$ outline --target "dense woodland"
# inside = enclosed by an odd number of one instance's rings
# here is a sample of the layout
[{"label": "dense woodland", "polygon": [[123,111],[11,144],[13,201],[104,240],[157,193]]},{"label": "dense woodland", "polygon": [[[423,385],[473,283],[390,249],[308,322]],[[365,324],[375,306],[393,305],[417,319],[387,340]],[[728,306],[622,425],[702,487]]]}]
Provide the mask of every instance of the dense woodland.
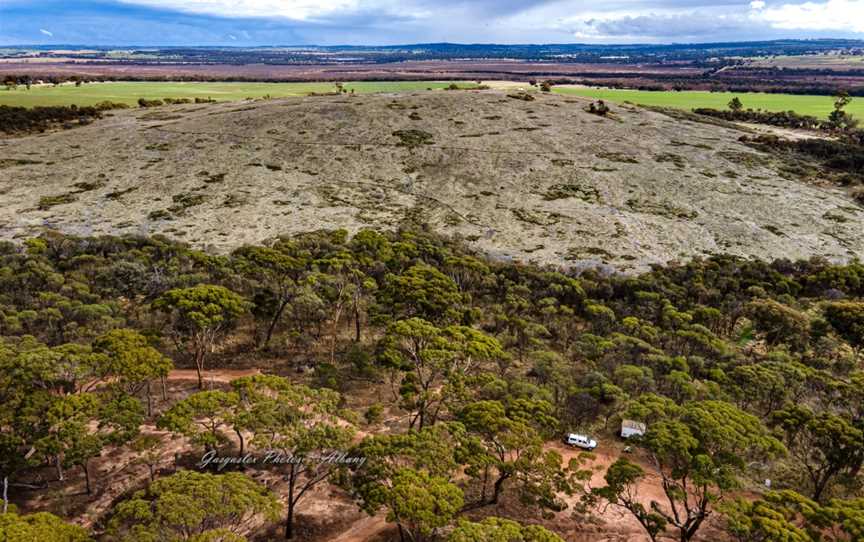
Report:
[{"label": "dense woodland", "polygon": [[[278,537],[293,538],[308,492],[332,484],[370,514],[384,512],[403,541],[561,541],[548,517],[567,508],[569,525],[591,524],[598,511],[612,506],[633,516],[652,540],[734,540],[752,542],[864,541],[864,264],[835,265],[823,260],[762,262],[723,256],[655,268],[637,277],[570,272],[485,260],[460,243],[419,231],[379,232],[367,230],[350,237],[345,231],[319,231],[215,256],[160,237],[78,238],[49,233],[22,243],[0,243],[0,466],[4,495],[0,540],[240,541],[258,526],[279,525]],[[150,471],[87,531],[66,518],[30,509],[31,498],[77,478],[95,495],[112,479],[91,479],[90,462],[118,447],[131,451]],[[366,461],[269,465],[287,484],[287,494],[275,494],[240,465],[168,469],[150,426],[187,438],[189,455],[291,452],[302,456],[333,449]],[[646,422],[647,434],[607,469],[600,484],[590,483],[589,453],[565,462],[552,442],[575,430],[595,435],[607,447],[623,418]],[[174,367],[198,370],[200,392],[166,398],[163,381]],[[207,370],[255,364],[264,371],[221,386],[206,385]],[[639,493],[647,476],[659,476],[664,498],[647,504]],[[494,518],[499,502],[519,502],[522,518]],[[359,401],[355,391],[365,386],[378,388],[380,400]]]}]

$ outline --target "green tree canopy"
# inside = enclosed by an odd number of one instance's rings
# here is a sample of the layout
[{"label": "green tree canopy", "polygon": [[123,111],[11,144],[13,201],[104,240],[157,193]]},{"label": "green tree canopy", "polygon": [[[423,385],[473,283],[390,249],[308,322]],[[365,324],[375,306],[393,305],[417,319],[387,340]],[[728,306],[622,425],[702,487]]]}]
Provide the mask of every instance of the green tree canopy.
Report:
[{"label": "green tree canopy", "polygon": [[203,379],[202,372],[205,368],[206,356],[218,343],[235,322],[237,318],[246,312],[248,304],[240,295],[220,286],[203,284],[194,287],[169,290],[153,302],[153,308],[167,314],[170,331],[178,345],[182,346],[194,361],[198,375],[199,388],[203,388]]},{"label": "green tree canopy", "polygon": [[173,363],[152,346],[146,337],[131,329],[117,329],[104,334],[96,339],[93,344],[94,351],[105,355],[103,371],[106,376],[112,376],[117,378],[117,384],[121,386],[125,392],[134,395],[146,388],[148,415],[152,414],[152,404],[150,392],[150,382],[155,379],[166,377],[173,367]]},{"label": "green tree canopy", "polygon": [[668,527],[677,530],[677,536],[682,542],[691,541],[712,511],[713,504],[726,492],[738,486],[738,475],[744,468],[748,459],[769,458],[785,453],[783,445],[771,436],[760,420],[729,403],[718,401],[700,401],[684,404],[675,417],[663,419],[652,424],[640,444],[649,452],[659,474],[666,499],[665,503],[652,502],[650,511],[645,509],[638,498],[637,483],[645,474],[641,468],[627,461],[616,463],[607,473],[607,485],[597,493],[610,502],[624,507],[640,522],[654,540]]},{"label": "green tree canopy", "polygon": [[564,542],[559,536],[539,525],[523,525],[513,520],[495,517],[490,517],[478,522],[460,520],[457,526],[447,538],[447,542]]},{"label": "green tree canopy", "polygon": [[0,540],[10,542],[92,542],[93,540],[85,529],[77,525],[67,523],[50,513],[42,512],[25,515],[19,515],[13,512],[0,514]]},{"label": "green tree canopy", "polygon": [[108,533],[112,539],[125,542],[140,542],[168,540],[185,540],[209,540],[213,540],[214,530],[227,530],[235,534],[254,516],[260,514],[271,520],[278,518],[279,504],[277,498],[268,490],[243,474],[238,473],[212,474],[189,471],[181,471],[174,475],[156,480],[145,489],[137,492],[128,499],[118,504],[108,524]]},{"label": "green tree canopy", "polygon": [[300,458],[304,461],[287,461],[287,465],[271,460],[270,464],[284,472],[284,478],[287,483],[287,515],[285,523],[285,536],[287,540],[294,536],[295,510],[302,498],[313,488],[327,480],[345,466],[341,458],[349,446],[354,434],[353,426],[340,417],[340,394],[328,389],[315,389],[292,383],[285,378],[267,375],[257,375],[236,380],[231,384],[240,400],[233,422],[238,435],[247,432],[253,434],[250,445],[266,458],[267,454],[282,453],[283,459]]},{"label": "green tree canopy", "polygon": [[383,307],[392,307],[392,314],[397,318],[406,318],[417,317],[438,324],[450,323],[458,319],[463,300],[456,283],[434,267],[424,264],[418,264],[411,267],[401,274],[388,276],[384,287],[379,294],[379,304]]}]

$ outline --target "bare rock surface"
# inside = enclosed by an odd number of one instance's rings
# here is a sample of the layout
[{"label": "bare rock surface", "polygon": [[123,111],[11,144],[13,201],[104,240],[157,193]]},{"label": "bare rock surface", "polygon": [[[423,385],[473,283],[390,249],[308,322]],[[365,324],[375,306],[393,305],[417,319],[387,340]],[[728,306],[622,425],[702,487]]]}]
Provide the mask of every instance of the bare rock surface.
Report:
[{"label": "bare rock surface", "polygon": [[784,175],[782,162],[737,142],[742,132],[730,128],[675,119],[663,114],[628,106],[615,107],[612,118],[586,113],[587,100],[535,92],[533,101],[518,100],[502,90],[481,92],[447,91],[356,96],[327,96],[251,102],[186,105],[120,111],[85,127],[0,141],[0,237],[20,239],[50,228],[73,234],[164,234],[202,248],[224,252],[246,243],[259,243],[279,235],[325,228],[385,228],[424,224],[444,234],[461,236],[493,257],[565,266],[610,265],[625,271],[640,270],[651,264],[715,253],[795,259],[817,255],[840,261],[864,256],[864,210],[838,189],[810,185]]}]

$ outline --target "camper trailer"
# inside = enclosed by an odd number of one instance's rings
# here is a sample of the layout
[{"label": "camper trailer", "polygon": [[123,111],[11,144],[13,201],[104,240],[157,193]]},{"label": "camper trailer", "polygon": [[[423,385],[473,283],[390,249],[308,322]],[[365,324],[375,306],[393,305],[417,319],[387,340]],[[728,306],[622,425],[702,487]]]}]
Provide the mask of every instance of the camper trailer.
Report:
[{"label": "camper trailer", "polygon": [[646,429],[646,424],[644,423],[626,419],[622,421],[621,426],[620,436],[625,439],[644,436]]}]

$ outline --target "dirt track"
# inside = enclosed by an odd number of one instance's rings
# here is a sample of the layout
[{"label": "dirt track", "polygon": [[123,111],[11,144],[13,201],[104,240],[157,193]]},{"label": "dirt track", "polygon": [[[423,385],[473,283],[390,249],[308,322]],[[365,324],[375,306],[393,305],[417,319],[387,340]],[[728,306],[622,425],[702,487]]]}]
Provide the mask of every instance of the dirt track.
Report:
[{"label": "dirt track", "polygon": [[[216,370],[202,371],[202,378],[205,384],[210,382],[223,383],[229,383],[239,378],[261,374],[260,369],[237,370],[220,369]],[[166,378],[170,381],[199,380],[196,370],[189,370],[181,369],[179,370],[172,370]]]}]

